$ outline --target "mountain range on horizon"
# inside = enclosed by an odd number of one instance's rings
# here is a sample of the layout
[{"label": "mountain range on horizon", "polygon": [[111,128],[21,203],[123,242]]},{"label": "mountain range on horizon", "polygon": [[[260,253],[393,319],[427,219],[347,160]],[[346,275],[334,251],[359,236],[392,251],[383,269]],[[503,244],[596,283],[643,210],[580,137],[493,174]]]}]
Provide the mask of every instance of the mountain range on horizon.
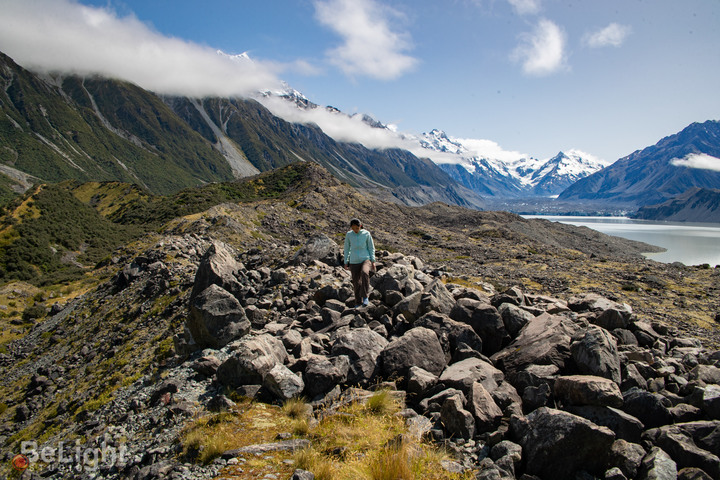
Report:
[{"label": "mountain range on horizon", "polygon": [[[541,160],[528,155],[503,151],[492,141],[454,138],[439,129],[417,136],[397,133],[390,127],[364,114],[347,115],[333,107],[320,107],[289,86],[282,91],[260,91],[257,99],[233,98],[192,98],[154,94],[127,82],[97,77],[31,73],[0,53],[0,76],[6,86],[0,106],[0,192],[5,199],[38,182],[112,180],[138,184],[152,193],[168,194],[184,188],[245,177],[300,161],[316,161],[343,182],[384,199],[415,206],[438,201],[481,210],[501,199],[513,212],[513,203],[533,199],[547,203],[557,197],[562,206],[576,212],[583,207],[589,214],[608,206],[635,209],[667,200],[693,187],[720,188],[720,172],[713,171],[713,159],[720,164],[720,136],[716,120],[689,126],[681,132],[610,164],[578,150],[562,151],[550,159]],[[279,103],[298,112],[328,114],[338,121],[369,130],[373,136],[395,139],[389,145],[372,147],[350,139],[334,138],[316,124],[306,121],[289,121],[273,113]],[[252,61],[242,56],[238,61]]]}]

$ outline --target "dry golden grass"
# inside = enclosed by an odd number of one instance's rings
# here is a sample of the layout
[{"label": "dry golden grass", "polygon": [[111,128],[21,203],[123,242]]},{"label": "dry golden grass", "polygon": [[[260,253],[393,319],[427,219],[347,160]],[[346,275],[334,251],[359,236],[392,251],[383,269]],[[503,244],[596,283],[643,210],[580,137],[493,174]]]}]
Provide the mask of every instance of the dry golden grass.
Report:
[{"label": "dry golden grass", "polygon": [[288,478],[297,467],[311,471],[317,480],[468,480],[473,477],[472,471],[462,475],[447,473],[440,464],[448,456],[429,444],[409,439],[405,434],[405,420],[397,414],[404,405],[388,391],[382,390],[370,395],[360,395],[337,410],[320,412],[320,422],[308,418],[306,406],[302,399],[288,401],[281,407],[241,400],[234,411],[198,418],[182,432],[183,457],[199,463],[209,463],[224,451],[254,444],[275,442],[279,432],[290,432],[296,437],[310,439],[310,447],[296,452],[275,452],[259,455],[248,454],[240,456],[236,465],[230,465],[223,469],[217,478],[239,480],[257,479],[272,474],[279,478]]}]

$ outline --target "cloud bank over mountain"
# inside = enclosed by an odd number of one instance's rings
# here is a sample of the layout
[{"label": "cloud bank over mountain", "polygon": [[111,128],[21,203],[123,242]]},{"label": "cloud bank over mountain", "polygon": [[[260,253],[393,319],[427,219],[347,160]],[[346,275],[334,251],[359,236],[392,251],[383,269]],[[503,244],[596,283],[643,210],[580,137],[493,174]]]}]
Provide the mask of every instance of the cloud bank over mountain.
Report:
[{"label": "cloud bank over mountain", "polygon": [[160,93],[194,96],[198,97],[212,95],[224,96],[245,95],[262,88],[280,84],[277,75],[281,69],[279,65],[260,61],[240,62],[217,54],[215,49],[160,34],[133,16],[120,17],[110,9],[86,7],[70,0],[37,0],[32,2],[18,1],[4,2],[3,13],[0,17],[0,42],[3,52],[25,67],[47,72],[55,71],[82,74],[99,74],[132,82],[146,89]]},{"label": "cloud bank over mountain", "polygon": [[684,157],[672,159],[670,163],[675,166],[707,170],[718,171],[720,172],[720,159],[706,154],[689,154]]}]

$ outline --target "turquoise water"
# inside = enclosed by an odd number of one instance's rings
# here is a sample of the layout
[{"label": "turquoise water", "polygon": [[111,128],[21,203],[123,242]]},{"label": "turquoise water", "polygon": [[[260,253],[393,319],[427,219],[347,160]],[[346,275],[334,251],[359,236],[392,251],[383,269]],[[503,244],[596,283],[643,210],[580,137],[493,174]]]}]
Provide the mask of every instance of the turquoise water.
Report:
[{"label": "turquoise water", "polygon": [[580,226],[585,226],[607,234],[643,242],[665,248],[665,252],[645,254],[647,258],[666,263],[681,262],[687,265],[709,264],[713,266],[720,265],[720,224],[699,223],[661,222],[629,219],[625,217],[548,216],[524,216],[524,218],[542,218],[552,221]]}]

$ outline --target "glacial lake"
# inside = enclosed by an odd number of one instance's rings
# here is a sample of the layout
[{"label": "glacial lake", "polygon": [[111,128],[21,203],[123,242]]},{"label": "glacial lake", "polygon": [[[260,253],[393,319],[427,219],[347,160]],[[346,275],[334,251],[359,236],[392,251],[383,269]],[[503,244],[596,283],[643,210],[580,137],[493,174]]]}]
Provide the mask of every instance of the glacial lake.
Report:
[{"label": "glacial lake", "polygon": [[525,215],[524,218],[539,218],[579,226],[584,226],[607,234],[643,242],[665,248],[668,251],[657,253],[647,253],[646,257],[663,263],[681,262],[686,265],[708,264],[713,267],[720,264],[720,224],[714,223],[697,223],[663,222],[630,219],[626,217],[556,216],[534,215]]}]

